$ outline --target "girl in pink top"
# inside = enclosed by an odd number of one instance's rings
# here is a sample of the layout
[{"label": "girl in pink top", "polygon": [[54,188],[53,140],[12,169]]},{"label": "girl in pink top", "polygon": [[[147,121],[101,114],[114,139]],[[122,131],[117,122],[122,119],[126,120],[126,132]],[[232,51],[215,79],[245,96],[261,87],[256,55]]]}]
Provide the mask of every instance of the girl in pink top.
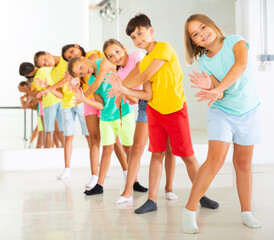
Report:
[{"label": "girl in pink top", "polygon": [[[127,100],[132,104],[138,103],[138,114],[135,131],[134,138],[130,160],[128,164],[128,171],[126,185],[124,191],[119,198],[117,198],[113,203],[119,204],[125,202],[132,201],[132,188],[136,191],[142,192],[146,192],[148,189],[141,186],[137,179],[137,174],[139,170],[140,166],[140,160],[144,150],[146,143],[148,139],[148,127],[147,122],[146,109],[147,101],[143,100],[139,100],[130,96],[126,96]],[[141,51],[137,50],[131,53],[132,54],[127,54],[125,47],[118,41],[114,39],[110,39],[105,42],[103,47],[103,51],[108,60],[117,66],[117,71],[120,79],[124,81],[128,78],[129,79],[137,73],[135,72],[139,72],[139,62],[143,59],[144,55]],[[177,195],[173,193],[172,184],[174,175],[175,167],[175,156],[171,154],[171,150],[169,146],[166,155],[165,167],[166,171],[166,185],[165,189],[166,193],[166,198],[170,200],[173,199],[178,199]],[[137,90],[142,90],[144,86],[140,85],[139,87],[133,88]]]}]

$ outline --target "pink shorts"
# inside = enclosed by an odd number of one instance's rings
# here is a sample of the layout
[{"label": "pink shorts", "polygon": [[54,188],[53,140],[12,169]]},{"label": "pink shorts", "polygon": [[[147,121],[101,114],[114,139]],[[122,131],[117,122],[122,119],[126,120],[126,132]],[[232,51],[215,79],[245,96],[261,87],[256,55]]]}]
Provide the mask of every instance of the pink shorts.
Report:
[{"label": "pink shorts", "polygon": [[[100,110],[93,107],[89,105],[84,103],[84,112],[83,116],[85,117],[91,115],[97,115],[98,117],[99,118],[100,118],[101,112]],[[93,100],[94,100],[94,96],[93,98],[90,99]]]},{"label": "pink shorts", "polygon": [[41,101],[39,104],[39,116],[43,116],[43,104]]}]

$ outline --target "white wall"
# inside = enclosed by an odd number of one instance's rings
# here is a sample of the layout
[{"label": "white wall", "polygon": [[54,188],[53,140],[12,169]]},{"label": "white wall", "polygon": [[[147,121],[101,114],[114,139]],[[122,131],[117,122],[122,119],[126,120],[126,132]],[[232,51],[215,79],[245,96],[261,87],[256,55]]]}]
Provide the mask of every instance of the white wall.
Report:
[{"label": "white wall", "polygon": [[36,51],[45,50],[57,55],[61,55],[61,47],[66,44],[71,43],[78,42],[84,46],[88,45],[88,27],[89,23],[88,18],[88,0],[81,0],[77,1],[71,0],[49,0],[45,1],[29,0],[15,0],[11,1],[3,1],[1,4],[1,12],[0,16],[1,26],[1,36],[0,40],[1,46],[1,57],[0,61],[2,84],[8,88],[7,92],[5,88],[0,88],[0,106],[20,106],[19,97],[20,95],[17,90],[18,82],[25,79],[19,76],[18,71],[20,63],[26,61],[33,62],[33,56]]},{"label": "white wall", "polygon": [[[44,1],[30,0],[19,0],[7,1],[1,1],[0,15],[1,29],[1,36],[0,40],[1,52],[0,64],[1,74],[0,103],[0,107],[5,106],[20,106],[20,94],[17,88],[19,82],[26,79],[18,74],[19,65],[23,62],[33,62],[33,56],[35,52],[42,50],[48,51],[55,55],[60,55],[62,46],[67,44],[76,42],[87,48],[89,44],[89,4],[88,0],[48,0]],[[23,111],[19,110],[0,110],[0,132],[2,136],[18,136],[22,137],[23,125]]]},{"label": "white wall", "polygon": [[[187,0],[136,0],[119,0],[121,9],[122,9],[120,16],[120,40],[126,47],[129,52],[133,51],[135,47],[129,37],[125,33],[125,29],[128,21],[138,13],[144,13],[148,15],[151,21],[155,31],[155,39],[158,41],[167,41],[173,46],[179,57],[184,73],[184,86],[187,98],[188,109],[190,117],[190,125],[191,129],[206,129],[206,124],[205,116],[207,109],[207,103],[197,103],[194,95],[197,90],[190,88],[190,83],[187,76],[193,70],[198,70],[197,65],[187,66],[185,62],[184,41],[184,24],[186,20],[191,14],[198,13],[202,13],[207,15],[213,19],[217,24],[227,35],[235,33],[235,9],[233,0],[195,0],[191,1]],[[110,22],[103,20],[103,39],[104,41],[110,38],[116,37],[116,21]]]},{"label": "white wall", "polygon": [[[236,20],[237,26],[242,26],[237,29],[237,33],[242,35],[246,38],[250,45],[250,50],[249,52],[255,80],[259,94],[261,103],[262,119],[264,140],[262,144],[255,147],[255,158],[258,163],[274,163],[274,154],[273,150],[274,140],[274,128],[273,124],[274,120],[273,107],[273,95],[272,91],[274,88],[274,62],[270,62],[270,68],[268,72],[264,67],[264,64],[261,62],[259,57],[262,53],[262,39],[261,34],[262,30],[261,19],[261,0],[236,0],[236,7],[237,11]],[[267,3],[267,25],[273,28],[274,20],[273,14],[274,8],[274,1],[268,0]],[[269,28],[268,35],[268,46],[269,44],[268,54],[274,54],[274,31]]]}]

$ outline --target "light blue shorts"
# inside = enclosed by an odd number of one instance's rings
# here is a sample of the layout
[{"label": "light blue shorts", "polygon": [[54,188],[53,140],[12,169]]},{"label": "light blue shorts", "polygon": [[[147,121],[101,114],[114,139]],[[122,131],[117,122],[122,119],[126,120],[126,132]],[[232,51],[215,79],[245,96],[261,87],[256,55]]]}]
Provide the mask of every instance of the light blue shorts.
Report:
[{"label": "light blue shorts", "polygon": [[241,115],[232,115],[225,112],[217,108],[209,108],[206,117],[208,124],[207,131],[208,129],[208,139],[211,140],[230,142],[245,146],[248,146],[260,143],[262,140],[262,131],[261,118],[260,107],[258,107],[247,114]]},{"label": "light blue shorts", "polygon": [[53,105],[52,105],[43,109],[44,123],[45,128],[45,132],[53,132],[55,129],[55,119],[57,119],[59,130],[59,131],[63,131],[63,122],[61,106],[61,102],[58,103]]},{"label": "light blue shorts", "polygon": [[64,132],[64,136],[73,136],[75,133],[75,123],[76,115],[77,115],[79,120],[82,132],[83,135],[88,136],[89,136],[88,130],[86,124],[85,118],[83,117],[84,109],[83,104],[81,104],[71,108],[64,108],[62,109],[63,115]]},{"label": "light blue shorts", "polygon": [[148,101],[143,100],[139,100],[138,105],[138,116],[136,122],[143,122],[147,123],[147,119],[146,108]]}]

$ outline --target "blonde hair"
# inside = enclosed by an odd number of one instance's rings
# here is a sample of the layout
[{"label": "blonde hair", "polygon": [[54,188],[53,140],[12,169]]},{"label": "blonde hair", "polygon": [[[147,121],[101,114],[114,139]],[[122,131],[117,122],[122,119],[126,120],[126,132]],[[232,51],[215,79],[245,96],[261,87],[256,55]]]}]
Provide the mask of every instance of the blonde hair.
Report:
[{"label": "blonde hair", "polygon": [[191,38],[188,30],[189,24],[190,22],[195,20],[201,22],[210,27],[216,32],[217,38],[221,41],[225,40],[225,36],[221,29],[216,25],[216,23],[207,16],[203,14],[193,14],[186,20],[185,25],[184,32],[185,48],[185,52],[186,62],[191,65],[194,61],[194,59],[197,60],[197,58],[202,56],[207,50],[206,48],[195,45]]},{"label": "blonde hair", "polygon": [[70,75],[75,78],[76,77],[79,77],[77,76],[76,76],[74,72],[73,73],[73,68],[74,64],[78,62],[79,61],[81,61],[81,58],[79,57],[75,57],[71,59],[70,59],[67,66],[67,69]]}]

